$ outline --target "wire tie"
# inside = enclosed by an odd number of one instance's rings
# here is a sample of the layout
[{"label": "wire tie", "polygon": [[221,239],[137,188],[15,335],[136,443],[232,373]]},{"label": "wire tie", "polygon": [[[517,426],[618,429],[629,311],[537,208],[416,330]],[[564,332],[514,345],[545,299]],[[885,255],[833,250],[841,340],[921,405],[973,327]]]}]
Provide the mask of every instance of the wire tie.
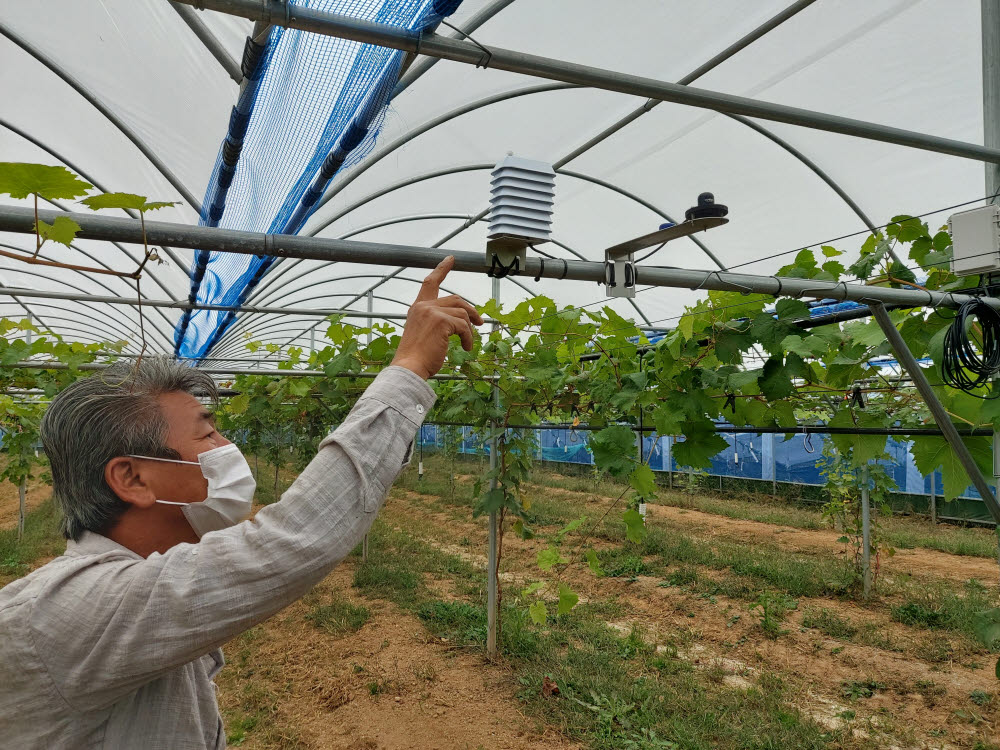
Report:
[{"label": "wire tie", "polygon": [[442,20],[441,24],[450,28],[461,35],[466,39],[470,41],[485,53],[476,64],[476,68],[481,67],[485,69],[487,68],[492,59],[493,53],[487,48],[476,40],[470,35],[446,21]]},{"label": "wire tie", "polygon": [[568,264],[566,259],[561,259],[563,263],[563,272],[559,279],[560,280],[565,279],[568,274]]},{"label": "wire tie", "polygon": [[534,282],[539,282],[541,277],[544,272],[545,261],[544,258],[540,257],[539,260],[540,265],[539,270],[537,274],[534,278]]}]

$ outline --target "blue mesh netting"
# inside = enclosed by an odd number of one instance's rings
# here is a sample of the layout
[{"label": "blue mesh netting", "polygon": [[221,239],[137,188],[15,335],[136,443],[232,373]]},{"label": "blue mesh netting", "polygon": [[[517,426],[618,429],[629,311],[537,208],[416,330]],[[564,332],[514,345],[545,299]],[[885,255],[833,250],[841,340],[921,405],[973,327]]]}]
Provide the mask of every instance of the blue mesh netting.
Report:
[{"label": "blue mesh netting", "polygon": [[[730,445],[714,457],[706,473],[713,476],[819,486],[827,484],[817,465],[827,436],[821,434],[799,435],[784,439],[783,435],[747,433],[720,434]],[[890,438],[886,450],[891,458],[879,461],[896,483],[896,492],[911,496],[930,496],[932,487],[939,500],[942,494],[941,472],[925,477],[917,469],[910,451],[911,444]],[[589,432],[566,429],[536,430],[537,459],[551,462],[593,465],[593,459],[588,447]],[[975,488],[969,487],[955,500],[941,506],[940,518],[992,523],[992,519]],[[644,435],[643,453],[654,471],[686,471],[671,455],[675,438]],[[488,454],[488,449],[470,428],[455,428],[464,431],[459,453]],[[434,425],[424,425],[418,438],[423,445],[444,447],[444,431]],[[925,512],[927,505],[927,497],[923,505],[897,504],[902,510]]]},{"label": "blue mesh netting", "polygon": [[[234,111],[206,193],[200,224],[271,233],[296,233],[301,229],[329,181],[340,170],[357,162],[372,149],[406,53],[399,51],[275,26]],[[197,251],[192,269],[191,302],[220,305],[241,305],[273,262],[273,258]],[[342,14],[417,31],[431,27],[456,10],[462,0],[290,0],[296,5]],[[204,357],[236,318],[232,312],[198,310],[184,314],[175,331],[175,350],[182,357]]]}]

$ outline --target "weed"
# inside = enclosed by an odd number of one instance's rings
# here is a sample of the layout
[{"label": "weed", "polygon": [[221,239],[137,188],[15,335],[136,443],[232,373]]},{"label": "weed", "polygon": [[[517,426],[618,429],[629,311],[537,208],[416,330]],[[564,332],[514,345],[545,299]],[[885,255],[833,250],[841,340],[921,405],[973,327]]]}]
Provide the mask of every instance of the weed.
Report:
[{"label": "weed", "polygon": [[304,617],[318,628],[332,635],[340,635],[346,633],[358,631],[370,618],[370,612],[368,608],[352,604],[348,601],[340,598],[334,598],[330,604],[320,605],[314,605]]},{"label": "weed", "polygon": [[985,706],[992,702],[992,696],[982,690],[977,690],[971,691],[969,698],[977,706]]},{"label": "weed", "polygon": [[811,609],[804,611],[802,625],[807,628],[814,628],[819,630],[827,636],[844,640],[849,640],[858,633],[858,628],[854,626],[848,618],[843,617],[828,609],[824,608],[819,610]]},{"label": "weed", "polygon": [[691,566],[684,566],[673,572],[666,578],[666,583],[672,586],[683,586],[697,583],[699,579],[697,569]]},{"label": "weed", "polygon": [[854,701],[873,697],[878,690],[885,689],[885,684],[871,679],[860,681],[845,681],[841,683],[841,695],[849,700]]},{"label": "weed", "polygon": [[787,612],[797,607],[797,602],[782,594],[768,591],[760,594],[755,604],[749,609],[753,610],[760,609],[760,626],[766,636],[773,640],[788,632],[780,627]]}]

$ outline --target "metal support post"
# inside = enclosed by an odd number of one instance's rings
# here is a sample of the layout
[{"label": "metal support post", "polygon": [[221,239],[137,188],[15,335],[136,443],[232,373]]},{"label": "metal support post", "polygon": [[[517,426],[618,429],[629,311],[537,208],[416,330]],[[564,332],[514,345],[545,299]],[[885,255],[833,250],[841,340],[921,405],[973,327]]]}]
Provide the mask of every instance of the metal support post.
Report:
[{"label": "metal support post", "polygon": [[874,317],[883,331],[900,364],[907,372],[929,409],[934,420],[978,491],[994,520],[1000,524],[1000,505],[968,448],[965,444],[944,407],[938,399],[923,371],[899,333],[882,304],[872,303],[870,307]]},{"label": "metal support post", "polygon": [[[498,604],[498,544],[497,511],[490,511],[488,518],[488,544],[487,619],[487,654],[492,658],[497,652]],[[498,423],[494,420],[491,424],[490,453],[490,467],[491,473],[496,471],[498,460],[498,442],[496,434]],[[500,297],[500,279],[492,278],[492,297],[499,305]],[[500,393],[495,382],[493,388],[493,401],[495,408],[500,406]],[[490,483],[490,489],[495,490],[498,486],[498,478],[493,474]],[[498,325],[495,321],[491,327],[495,331]]]},{"label": "metal support post", "polygon": [[872,582],[871,557],[871,530],[870,507],[869,470],[867,465],[862,468],[861,499],[862,523],[862,559],[863,593],[864,599],[870,599]]},{"label": "metal support post", "polygon": [[[362,547],[362,558],[363,562],[367,562],[368,558],[369,540],[368,532],[363,536]],[[372,317],[370,317],[372,310],[372,303],[373,299],[371,290],[367,296],[367,311],[369,315],[367,319],[367,327],[370,329],[372,324]],[[367,336],[367,343],[370,347],[372,340],[372,334],[369,329]],[[416,438],[415,436],[413,446],[411,449],[411,457],[416,445]],[[310,330],[311,341],[314,334],[315,327]],[[421,461],[420,472],[422,475],[422,463]]]},{"label": "metal support post", "polygon": [[[982,69],[983,87],[984,143],[987,148],[995,149],[1000,148],[1000,0],[981,0]],[[985,163],[985,180],[986,194],[994,197],[992,202],[1000,202],[1000,163]]]},{"label": "metal support post", "polygon": [[930,515],[932,524],[937,524],[937,513],[936,490],[936,475],[933,471],[930,476]]}]

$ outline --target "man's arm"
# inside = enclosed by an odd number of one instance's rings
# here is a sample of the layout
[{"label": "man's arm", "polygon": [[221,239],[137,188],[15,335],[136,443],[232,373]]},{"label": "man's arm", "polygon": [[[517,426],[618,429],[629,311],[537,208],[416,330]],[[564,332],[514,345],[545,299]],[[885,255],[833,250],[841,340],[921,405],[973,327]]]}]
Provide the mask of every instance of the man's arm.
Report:
[{"label": "man's arm", "polygon": [[252,521],[204,535],[198,544],[182,544],[143,560],[108,562],[77,573],[70,586],[58,584],[35,600],[32,617],[35,646],[64,699],[75,709],[91,709],[109,705],[154,678],[202,655],[277,612],[307,592],[355,547],[372,523],[389,488],[402,467],[416,431],[435,398],[423,379],[441,367],[450,335],[459,333],[471,348],[472,320],[482,321],[468,303],[448,305],[452,298],[437,299],[437,286],[449,269],[440,267],[429,276],[421,295],[429,294],[428,281],[433,288],[433,298],[414,303],[394,363],[374,380],[341,426],[322,442],[318,453],[277,504],[262,509]]}]

